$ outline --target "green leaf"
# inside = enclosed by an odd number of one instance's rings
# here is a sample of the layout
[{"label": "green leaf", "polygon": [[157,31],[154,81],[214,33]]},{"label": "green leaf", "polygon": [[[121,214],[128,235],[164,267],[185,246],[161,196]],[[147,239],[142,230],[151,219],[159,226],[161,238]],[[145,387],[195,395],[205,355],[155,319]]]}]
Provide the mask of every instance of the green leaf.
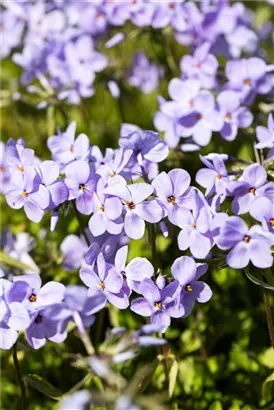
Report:
[{"label": "green leaf", "polygon": [[274,371],[264,382],[262,388],[262,393],[263,397],[267,402],[272,400],[274,396]]},{"label": "green leaf", "polygon": [[29,385],[39,391],[46,396],[51,398],[55,400],[60,400],[62,396],[62,392],[56,388],[47,381],[40,376],[35,374],[30,374],[28,375],[23,377],[23,380]]},{"label": "green leaf", "polygon": [[222,407],[222,405],[220,401],[217,401],[213,403],[212,404],[209,408],[209,410],[220,410],[224,409]]},{"label": "green leaf", "polygon": [[274,291],[274,287],[265,282],[251,274],[248,268],[247,268],[244,270],[246,275],[250,281],[251,281],[257,285],[264,288],[269,290]]},{"label": "green leaf", "polygon": [[34,272],[33,268],[32,268],[28,265],[19,261],[19,260],[13,258],[7,255],[3,252],[1,250],[0,255],[0,259],[1,263],[3,263],[11,267],[17,268],[18,269],[32,271]]},{"label": "green leaf", "polygon": [[169,397],[172,397],[176,384],[177,377],[179,368],[178,363],[176,360],[174,360],[171,366],[169,373],[169,385],[168,389]]}]

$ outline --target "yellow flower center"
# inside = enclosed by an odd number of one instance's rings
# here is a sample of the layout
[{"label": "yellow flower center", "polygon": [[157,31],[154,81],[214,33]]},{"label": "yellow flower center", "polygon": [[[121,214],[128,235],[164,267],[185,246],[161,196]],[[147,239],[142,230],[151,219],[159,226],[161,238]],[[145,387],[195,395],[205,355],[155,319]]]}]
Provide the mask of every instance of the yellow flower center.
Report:
[{"label": "yellow flower center", "polygon": [[79,187],[80,190],[84,192],[86,188],[86,185],[84,184],[80,184]]},{"label": "yellow flower center", "polygon": [[216,175],[216,178],[220,180],[221,178],[221,176],[218,172]]},{"label": "yellow flower center", "polygon": [[17,169],[22,172],[24,171],[24,167],[23,166],[19,166]]},{"label": "yellow flower center", "polygon": [[250,240],[250,236],[249,235],[245,235],[243,239],[245,243],[249,243]]},{"label": "yellow flower center", "polygon": [[158,309],[161,309],[162,307],[162,303],[160,302],[156,302],[155,305]]},{"label": "yellow flower center", "polygon": [[100,282],[99,287],[101,290],[104,290],[105,288],[104,282]]},{"label": "yellow flower center", "polygon": [[125,202],[128,207],[128,208],[132,210],[133,208],[134,210],[136,206],[135,205],[133,202],[125,201]]},{"label": "yellow flower center", "polygon": [[37,298],[36,295],[32,294],[31,295],[29,298],[29,301],[32,302],[36,302]]},{"label": "yellow flower center", "polygon": [[251,80],[250,79],[246,79],[244,82],[245,85],[250,86],[251,84]]},{"label": "yellow flower center", "polygon": [[100,210],[103,212],[104,212],[104,205],[101,205],[99,209]]},{"label": "yellow flower center", "polygon": [[269,222],[270,226],[274,227],[274,218],[273,218],[272,219],[271,218]]},{"label": "yellow flower center", "polygon": [[24,190],[22,193],[22,196],[26,198],[28,195],[27,191]]},{"label": "yellow flower center", "polygon": [[189,284],[185,286],[185,290],[188,291],[192,291],[192,286]]},{"label": "yellow flower center", "polygon": [[174,205],[176,204],[176,198],[172,195],[167,198],[168,202]]},{"label": "yellow flower center", "polygon": [[256,189],[253,187],[249,189],[249,192],[254,195],[255,195]]}]

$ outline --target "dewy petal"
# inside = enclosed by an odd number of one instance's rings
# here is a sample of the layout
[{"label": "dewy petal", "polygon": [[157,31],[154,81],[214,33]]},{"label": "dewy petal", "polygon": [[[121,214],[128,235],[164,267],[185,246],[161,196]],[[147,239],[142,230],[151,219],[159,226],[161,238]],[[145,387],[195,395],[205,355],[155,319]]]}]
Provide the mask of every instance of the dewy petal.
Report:
[{"label": "dewy petal", "polygon": [[260,197],[255,200],[252,204],[250,208],[250,213],[253,218],[261,222],[265,219],[265,218],[270,220],[270,219],[274,217],[274,208],[272,203],[268,198],[264,197]]},{"label": "dewy petal", "polygon": [[255,266],[263,269],[271,267],[273,264],[273,257],[271,253],[271,249],[268,243],[262,241],[257,239],[251,239],[249,246],[249,253],[251,261],[253,264]]},{"label": "dewy petal", "polygon": [[190,176],[187,171],[186,171],[182,169],[172,169],[168,174],[172,182],[173,188],[173,194],[175,198],[181,196],[186,191],[190,184],[191,179]]},{"label": "dewy petal", "polygon": [[134,204],[138,204],[145,200],[148,197],[153,193],[154,189],[152,185],[145,183],[141,182],[139,183],[135,183],[128,186],[128,190],[129,189],[131,193],[132,201]]},{"label": "dewy petal", "polygon": [[133,211],[128,211],[125,216],[125,222],[124,226],[125,232],[131,239],[140,239],[144,236],[145,230],[145,223],[143,219]]},{"label": "dewy petal", "polygon": [[136,205],[136,209],[135,210],[136,214],[146,221],[152,223],[156,223],[160,221],[164,216],[164,211],[162,207],[157,200],[153,199],[152,199]]},{"label": "dewy petal", "polygon": [[249,246],[243,241],[235,245],[232,249],[227,256],[227,264],[231,267],[235,269],[241,269],[247,266],[249,262],[250,258]]},{"label": "dewy petal", "polygon": [[141,282],[144,279],[149,278],[153,275],[154,271],[153,265],[149,262],[146,258],[136,257],[128,264],[125,270],[127,278],[131,280],[137,281]]},{"label": "dewy petal", "polygon": [[161,297],[160,292],[158,288],[155,284],[151,279],[144,279],[141,283],[139,288],[142,295],[151,303],[153,303],[161,301]]},{"label": "dewy petal", "polygon": [[176,259],[171,267],[171,271],[174,278],[179,281],[180,285],[184,287],[185,286],[192,283],[193,280],[195,279],[196,271],[197,270],[195,261],[191,258],[187,256],[183,256]]},{"label": "dewy petal", "polygon": [[130,309],[132,310],[132,311],[142,316],[150,316],[152,312],[152,309],[150,303],[144,298],[138,298],[132,301]]},{"label": "dewy petal", "polygon": [[49,305],[60,302],[63,300],[65,291],[66,290],[65,286],[60,283],[52,281],[51,281],[47,283],[41,288],[41,289],[37,297],[37,301],[39,304],[44,306]]}]

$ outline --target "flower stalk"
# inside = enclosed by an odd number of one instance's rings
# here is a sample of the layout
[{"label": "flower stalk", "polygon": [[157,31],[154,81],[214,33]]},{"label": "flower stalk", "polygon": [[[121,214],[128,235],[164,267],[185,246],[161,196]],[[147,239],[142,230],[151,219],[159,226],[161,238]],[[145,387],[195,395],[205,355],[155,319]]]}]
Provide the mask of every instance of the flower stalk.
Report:
[{"label": "flower stalk", "polygon": [[18,359],[17,354],[17,343],[15,343],[13,347],[13,359],[15,370],[16,376],[21,393],[21,404],[22,410],[27,410],[28,408],[27,401],[25,384],[23,380],[22,376]]}]

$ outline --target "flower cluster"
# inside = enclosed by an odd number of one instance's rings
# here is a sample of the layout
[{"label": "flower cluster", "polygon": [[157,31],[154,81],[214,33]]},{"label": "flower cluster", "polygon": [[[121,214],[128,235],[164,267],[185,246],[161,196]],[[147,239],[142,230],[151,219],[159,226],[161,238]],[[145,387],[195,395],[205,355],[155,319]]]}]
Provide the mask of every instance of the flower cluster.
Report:
[{"label": "flower cluster", "polygon": [[[259,58],[240,59],[243,52],[252,55],[256,54],[259,42],[270,32],[269,27],[265,27],[264,34],[258,32],[252,27],[254,16],[242,3],[230,5],[228,1],[216,0],[213,4],[202,0],[198,6],[191,1],[182,0],[159,2],[152,0],[125,1],[101,0],[94,2],[83,2],[76,4],[72,0],[65,3],[52,1],[40,1],[36,5],[29,2],[16,5],[8,4],[1,15],[2,27],[2,34],[5,44],[2,56],[7,57],[14,48],[23,45],[21,52],[15,52],[12,57],[14,62],[23,68],[22,83],[27,86],[36,77],[39,81],[41,86],[34,85],[28,86],[28,91],[48,98],[55,97],[73,104],[78,104],[82,98],[91,97],[95,91],[94,85],[96,74],[116,63],[104,54],[108,49],[125,40],[127,36],[121,31],[112,36],[111,30],[118,27],[122,28],[129,20],[139,34],[147,28],[163,37],[161,42],[166,43],[166,35],[173,35],[178,43],[195,48],[192,55],[185,55],[182,59],[180,65],[182,73],[181,80],[175,79],[170,83],[169,92],[172,102],[167,103],[160,97],[160,110],[155,119],[155,126],[161,131],[165,131],[166,140],[171,147],[176,146],[181,137],[192,137],[191,141],[184,145],[184,150],[194,149],[192,142],[199,147],[207,145],[213,131],[220,131],[223,138],[230,141],[236,137],[237,128],[246,128],[252,123],[252,117],[246,106],[252,102],[256,94],[266,94],[271,90],[273,83],[269,72],[274,69]],[[110,91],[115,98],[119,98],[120,92],[116,79],[127,80],[130,85],[137,87],[145,94],[157,89],[164,70],[149,60],[144,53],[140,52],[133,57],[133,66],[126,75],[119,79],[119,73],[106,73],[107,83]],[[226,84],[221,84],[217,55],[230,59],[225,67]],[[97,51],[102,39],[107,38],[102,52]],[[48,101],[42,100],[38,106],[44,108]],[[218,95],[216,108],[212,91]],[[214,122],[213,117],[219,111],[219,120]],[[205,110],[200,107],[209,104]]]}]

